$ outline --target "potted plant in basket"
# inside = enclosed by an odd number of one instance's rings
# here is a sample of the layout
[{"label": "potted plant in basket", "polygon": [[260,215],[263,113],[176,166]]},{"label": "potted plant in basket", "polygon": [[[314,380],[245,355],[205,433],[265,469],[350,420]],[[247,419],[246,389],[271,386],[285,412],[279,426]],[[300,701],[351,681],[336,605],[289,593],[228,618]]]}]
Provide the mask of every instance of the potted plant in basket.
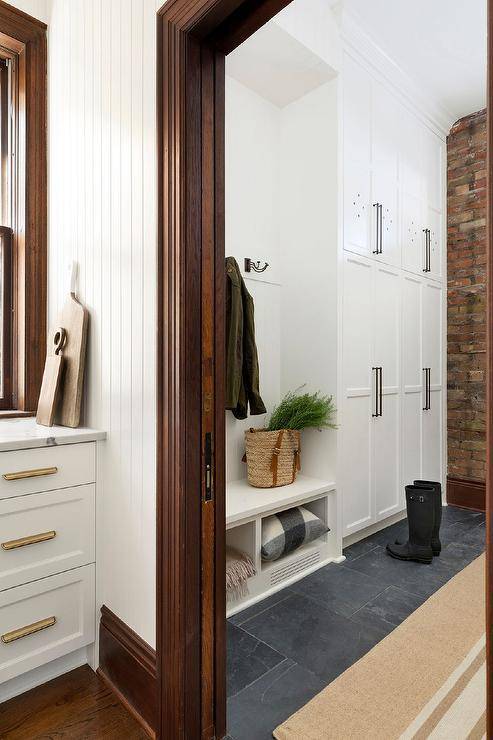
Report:
[{"label": "potted plant in basket", "polygon": [[307,428],[336,428],[333,419],[335,408],[332,396],[322,395],[320,391],[300,394],[296,391],[287,393],[272,413],[268,427],[261,429],[251,429],[245,432],[245,455],[243,459],[247,464],[248,481],[252,486],[266,488],[287,485],[293,483],[301,467],[300,430]]}]

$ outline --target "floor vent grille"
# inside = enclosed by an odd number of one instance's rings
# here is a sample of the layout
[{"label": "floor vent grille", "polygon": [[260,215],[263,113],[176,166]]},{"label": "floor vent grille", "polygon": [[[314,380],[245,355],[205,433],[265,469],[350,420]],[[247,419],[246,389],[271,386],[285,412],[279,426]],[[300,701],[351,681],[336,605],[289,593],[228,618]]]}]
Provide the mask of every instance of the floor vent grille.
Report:
[{"label": "floor vent grille", "polygon": [[270,585],[274,586],[282,581],[295,575],[315,564],[320,560],[320,550],[315,550],[272,571]]}]

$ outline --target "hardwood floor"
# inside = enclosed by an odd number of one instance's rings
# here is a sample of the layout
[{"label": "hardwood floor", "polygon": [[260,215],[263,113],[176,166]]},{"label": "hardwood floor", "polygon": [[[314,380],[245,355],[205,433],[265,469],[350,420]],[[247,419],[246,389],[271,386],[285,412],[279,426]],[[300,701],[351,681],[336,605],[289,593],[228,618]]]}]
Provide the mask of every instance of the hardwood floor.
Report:
[{"label": "hardwood floor", "polygon": [[0,706],[0,740],[55,740],[98,740],[102,737],[106,740],[148,740],[148,736],[101,679],[86,665],[8,701]]}]

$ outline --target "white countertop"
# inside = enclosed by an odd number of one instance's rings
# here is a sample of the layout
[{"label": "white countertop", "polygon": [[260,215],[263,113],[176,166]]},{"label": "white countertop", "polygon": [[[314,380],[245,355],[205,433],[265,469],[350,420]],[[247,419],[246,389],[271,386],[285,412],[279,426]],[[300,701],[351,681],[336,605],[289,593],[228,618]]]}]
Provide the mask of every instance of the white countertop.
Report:
[{"label": "white countertop", "polygon": [[329,482],[299,474],[293,484],[274,488],[257,488],[250,486],[246,479],[234,481],[226,484],[226,523],[228,528],[246,519],[262,514],[297,505],[312,497],[332,491],[336,488],[335,482]]},{"label": "white countertop", "polygon": [[37,424],[34,416],[25,418],[14,418],[0,420],[0,451],[7,451],[59,445],[100,440],[106,439],[106,433],[101,431],[82,427],[72,428],[59,426],[47,427]]}]

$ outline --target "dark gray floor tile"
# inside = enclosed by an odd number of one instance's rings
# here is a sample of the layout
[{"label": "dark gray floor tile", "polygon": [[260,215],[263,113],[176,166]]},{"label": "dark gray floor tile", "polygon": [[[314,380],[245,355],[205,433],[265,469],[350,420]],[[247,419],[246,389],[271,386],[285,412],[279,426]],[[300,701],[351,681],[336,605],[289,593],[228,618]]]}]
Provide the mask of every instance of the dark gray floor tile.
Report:
[{"label": "dark gray floor tile", "polygon": [[251,683],[284,660],[284,656],[235,625],[227,624],[227,697],[232,697]]},{"label": "dark gray floor tile", "polygon": [[389,586],[386,590],[366,604],[352,616],[352,620],[366,625],[385,630],[389,633],[394,627],[399,625],[413,612],[427,600],[425,596],[407,592],[395,586]]},{"label": "dark gray floor tile", "polygon": [[438,558],[434,558],[430,565],[397,560],[389,556],[382,546],[350,563],[344,563],[342,567],[356,570],[371,577],[385,586],[393,585],[400,587],[404,590],[425,596],[429,596],[442,586],[454,575],[454,571]]},{"label": "dark gray floor tile", "polygon": [[280,664],[228,701],[228,730],[236,740],[272,740],[272,733],[275,728],[325,687],[325,682],[316,677],[313,673],[288,659]]},{"label": "dark gray floor tile", "polygon": [[258,617],[249,620],[244,627],[248,632],[314,673],[328,683],[350,666],[376,644],[386,634],[370,628],[352,623],[346,618],[326,609],[319,602],[294,593],[291,597],[276,605]]},{"label": "dark gray floor tile", "polygon": [[369,538],[365,538],[343,549],[343,554],[347,560],[352,560],[374,549],[378,545],[373,540]]},{"label": "dark gray floor tile", "polygon": [[389,543],[394,543],[396,540],[401,541],[407,541],[408,537],[408,527],[407,518],[406,518],[370,536],[369,539],[379,545],[384,547]]},{"label": "dark gray floor tile", "polygon": [[476,512],[449,505],[444,507],[442,511],[442,521],[446,522],[450,521],[457,522],[469,522],[474,521],[478,523],[483,520],[484,515],[480,512]]},{"label": "dark gray floor tile", "polygon": [[451,543],[442,549],[440,556],[441,562],[452,570],[455,574],[459,572],[468,565],[480,555],[483,549],[482,544],[472,544],[462,540],[460,541]]},{"label": "dark gray floor tile", "polygon": [[486,530],[485,523],[483,522],[477,526],[469,529],[463,536],[460,541],[471,548],[478,555],[485,550],[486,534]]},{"label": "dark gray floor tile", "polygon": [[236,614],[228,619],[229,622],[240,626],[246,621],[254,616],[257,616],[271,607],[287,598],[292,593],[288,587],[273,594],[267,598]]},{"label": "dark gray floor tile", "polygon": [[321,603],[328,609],[344,616],[349,617],[362,606],[382,591],[382,585],[373,579],[354,570],[344,569],[340,565],[330,564],[308,576],[291,586],[292,591],[307,596]]}]

